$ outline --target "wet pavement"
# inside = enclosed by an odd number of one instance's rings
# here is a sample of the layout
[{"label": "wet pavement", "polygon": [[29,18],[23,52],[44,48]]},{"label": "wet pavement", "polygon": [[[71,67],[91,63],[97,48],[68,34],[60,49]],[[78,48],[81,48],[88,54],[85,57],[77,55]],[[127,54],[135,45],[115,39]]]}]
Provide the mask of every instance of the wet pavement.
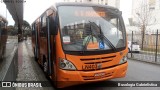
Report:
[{"label": "wet pavement", "polygon": [[[34,59],[32,50],[30,41],[24,41],[20,43],[19,42],[18,49],[18,74],[17,81],[48,81],[44,74],[42,70]],[[51,87],[47,87],[49,88],[16,88],[16,90],[53,90],[53,88]]]},{"label": "wet pavement", "polygon": [[[160,65],[153,64],[139,61],[133,60],[128,60],[129,65],[126,77],[122,78],[114,79],[106,81],[94,83],[83,85],[81,85],[65,88],[61,90],[133,90],[160,90],[160,87],[107,87],[108,83],[111,85],[116,83],[120,81],[160,81]],[[51,83],[52,84],[45,76],[42,70],[34,59],[31,45],[31,41],[29,39],[28,41],[24,41],[20,43],[19,42],[18,51],[18,60],[19,66],[18,64],[19,70],[17,81],[47,81]],[[16,90],[55,90],[55,89],[53,86],[48,88],[16,88]]]},{"label": "wet pavement", "polygon": [[7,72],[6,72],[8,69],[13,58],[15,54],[17,49],[18,41],[16,36],[11,36],[13,37],[8,36],[8,38],[6,44],[5,52],[3,58],[3,59],[4,60],[0,61],[0,80],[3,80]]}]

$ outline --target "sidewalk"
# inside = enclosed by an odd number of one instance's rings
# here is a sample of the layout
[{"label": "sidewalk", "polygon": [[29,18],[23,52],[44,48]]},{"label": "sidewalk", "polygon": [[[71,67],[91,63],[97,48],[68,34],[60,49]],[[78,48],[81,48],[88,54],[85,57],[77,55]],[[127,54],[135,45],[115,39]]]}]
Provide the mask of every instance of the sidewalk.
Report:
[{"label": "sidewalk", "polygon": [[[29,41],[23,41],[19,43],[18,50],[18,76],[16,80],[19,81],[47,81],[49,82],[46,78],[42,70],[39,66],[37,62],[34,59],[32,51],[31,44],[30,45]],[[50,87],[46,88],[48,87],[44,88],[44,87],[42,88],[16,88],[16,90],[52,90],[54,89]]]},{"label": "sidewalk", "polygon": [[[155,52],[147,51],[145,51],[141,50],[140,53],[144,53],[151,54],[155,54]],[[158,52],[156,53],[160,55],[160,52]]]},{"label": "sidewalk", "polygon": [[160,65],[160,55],[157,56],[157,62],[155,62],[155,56],[153,55],[147,54],[143,54],[133,53],[133,57],[132,58],[130,52],[128,55],[128,59],[133,60],[135,60],[149,63],[156,64]]}]

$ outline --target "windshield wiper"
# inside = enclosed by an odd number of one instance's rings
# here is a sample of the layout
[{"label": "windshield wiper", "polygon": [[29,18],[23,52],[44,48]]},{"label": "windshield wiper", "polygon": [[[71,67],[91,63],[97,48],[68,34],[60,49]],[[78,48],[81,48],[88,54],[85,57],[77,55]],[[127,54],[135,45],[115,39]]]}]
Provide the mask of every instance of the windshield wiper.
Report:
[{"label": "windshield wiper", "polygon": [[[93,34],[97,37],[103,42],[104,39],[107,43],[105,44],[108,44],[109,48],[110,47],[115,51],[117,51],[116,47],[112,44],[110,40],[105,36],[104,35],[102,31],[100,26],[99,26],[94,22],[89,21],[90,27],[90,34],[91,33],[87,39],[87,40],[83,46],[82,51],[84,54],[84,50],[85,51],[88,44],[89,44],[91,37],[93,42]],[[97,33],[99,32],[97,32],[93,29],[92,28],[91,29],[92,25],[97,27],[100,31],[100,32],[99,36]]]},{"label": "windshield wiper", "polygon": [[[89,21],[91,25],[95,26],[100,30],[100,35],[97,36],[103,41],[103,38],[111,48],[115,51],[117,51],[116,47],[112,44],[110,40],[104,35],[101,29],[101,26],[99,26],[94,22]],[[94,32],[96,33],[98,32]],[[94,24],[95,25],[93,25],[93,24]],[[95,31],[95,30],[94,29],[94,31]],[[96,34],[96,35],[97,35],[98,34]]]}]

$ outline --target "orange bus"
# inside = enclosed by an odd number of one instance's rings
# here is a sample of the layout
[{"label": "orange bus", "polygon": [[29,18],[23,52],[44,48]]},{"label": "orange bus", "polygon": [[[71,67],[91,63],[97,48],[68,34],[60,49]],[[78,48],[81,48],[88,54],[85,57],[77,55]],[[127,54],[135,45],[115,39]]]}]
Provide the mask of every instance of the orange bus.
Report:
[{"label": "orange bus", "polygon": [[126,56],[128,51],[125,26],[122,17],[122,12],[115,8],[110,6],[93,4],[77,3],[58,3],[54,6],[49,8],[33,22],[32,27],[32,45],[34,54],[37,61],[43,68],[45,75],[51,78],[56,86],[56,87],[61,88],[65,87],[84,83],[101,81],[116,78],[125,77],[128,65]]},{"label": "orange bus", "polygon": [[6,45],[7,37],[7,21],[4,17],[0,15],[0,60],[1,60],[4,54]]}]

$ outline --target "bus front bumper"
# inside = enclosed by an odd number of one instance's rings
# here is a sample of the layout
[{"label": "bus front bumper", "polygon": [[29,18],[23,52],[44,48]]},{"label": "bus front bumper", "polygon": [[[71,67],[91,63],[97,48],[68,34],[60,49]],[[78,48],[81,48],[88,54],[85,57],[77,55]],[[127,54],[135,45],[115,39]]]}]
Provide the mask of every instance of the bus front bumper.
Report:
[{"label": "bus front bumper", "polygon": [[128,63],[127,61],[126,63],[119,65],[118,65],[114,67],[101,70],[93,71],[72,71],[60,70],[59,72],[57,84],[57,87],[60,88],[66,87],[70,86],[75,85],[86,83],[93,82],[102,81],[115,78],[120,78],[125,76],[127,71]]}]

